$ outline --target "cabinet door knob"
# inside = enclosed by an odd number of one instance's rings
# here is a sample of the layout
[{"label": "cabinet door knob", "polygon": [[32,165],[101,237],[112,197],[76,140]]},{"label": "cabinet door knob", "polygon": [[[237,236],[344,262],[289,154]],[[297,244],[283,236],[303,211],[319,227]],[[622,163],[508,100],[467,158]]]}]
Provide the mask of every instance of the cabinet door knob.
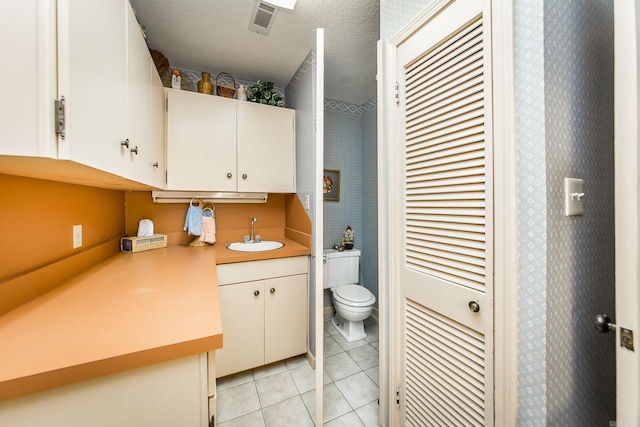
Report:
[{"label": "cabinet door knob", "polygon": [[243,179],[247,179],[247,174],[243,174],[242,177]]},{"label": "cabinet door knob", "polygon": [[227,178],[232,178],[232,174],[231,173],[227,173]]},{"label": "cabinet door knob", "polygon": [[271,288],[270,291],[270,293],[273,293],[271,294],[275,293],[275,288]]},{"label": "cabinet door knob", "polygon": [[255,296],[257,296],[261,293],[257,290],[255,290],[254,293]]},{"label": "cabinet door knob", "polygon": [[128,138],[125,140],[121,141],[121,146],[127,148],[129,148],[129,140]]},{"label": "cabinet door knob", "polygon": [[153,167],[158,168],[159,166],[159,162],[156,162],[152,164]]},{"label": "cabinet door knob", "polygon": [[136,154],[137,156],[138,152],[138,146],[136,146],[132,148],[131,147],[130,152]]}]

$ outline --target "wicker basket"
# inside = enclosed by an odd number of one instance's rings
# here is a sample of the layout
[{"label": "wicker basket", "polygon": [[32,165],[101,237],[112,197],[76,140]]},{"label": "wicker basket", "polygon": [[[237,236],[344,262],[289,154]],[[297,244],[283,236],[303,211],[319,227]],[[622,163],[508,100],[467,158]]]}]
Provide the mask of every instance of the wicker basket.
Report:
[{"label": "wicker basket", "polygon": [[159,234],[155,234],[147,237],[125,237],[121,238],[120,246],[120,250],[126,252],[138,252],[161,248],[165,248],[167,245],[167,235]]},{"label": "wicker basket", "polygon": [[[229,98],[233,98],[236,90],[236,84],[235,80],[231,74],[225,72],[221,72],[216,75],[215,85],[216,89],[216,95]],[[218,83],[220,75],[225,75],[231,78],[233,82],[233,87],[221,85]]]},{"label": "wicker basket", "polygon": [[159,73],[161,74],[169,69],[170,66],[169,61],[163,53],[159,51],[154,49],[150,49],[150,52],[155,65]]}]

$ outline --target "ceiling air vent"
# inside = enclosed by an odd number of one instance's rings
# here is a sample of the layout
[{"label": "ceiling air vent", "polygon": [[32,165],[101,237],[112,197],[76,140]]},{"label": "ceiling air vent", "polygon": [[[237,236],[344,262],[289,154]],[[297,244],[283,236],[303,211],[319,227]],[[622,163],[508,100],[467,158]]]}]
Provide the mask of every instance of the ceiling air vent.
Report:
[{"label": "ceiling air vent", "polygon": [[269,33],[278,9],[264,2],[258,0],[254,8],[249,26],[249,30],[265,35]]}]

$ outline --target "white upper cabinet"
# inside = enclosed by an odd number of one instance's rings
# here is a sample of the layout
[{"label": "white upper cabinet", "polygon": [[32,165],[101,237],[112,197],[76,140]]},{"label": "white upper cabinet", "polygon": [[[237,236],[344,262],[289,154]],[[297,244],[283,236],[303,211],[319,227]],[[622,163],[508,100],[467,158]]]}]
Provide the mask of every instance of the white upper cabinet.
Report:
[{"label": "white upper cabinet", "polygon": [[237,120],[238,186],[238,191],[245,192],[282,192],[291,193],[295,192],[295,111],[288,109],[246,102],[237,102]]},{"label": "white upper cabinet", "polygon": [[164,88],[150,55],[139,25],[127,1],[128,14],[127,39],[127,122],[126,138],[129,142],[129,177],[136,181],[162,188],[164,184],[165,157],[164,148]]},{"label": "white upper cabinet", "polygon": [[221,97],[170,89],[166,89],[168,101],[167,122],[167,189],[187,191],[223,191],[291,193],[295,192],[295,110],[262,105]]},{"label": "white upper cabinet", "polygon": [[65,137],[59,141],[59,158],[73,161],[124,177],[128,170],[130,151],[120,143],[127,139],[127,12],[125,0],[100,0],[90,1],[59,0],[58,5],[58,94],[65,99],[66,121]]},{"label": "white upper cabinet", "polygon": [[[137,183],[156,188],[164,187],[164,139],[163,88],[136,19],[127,0],[23,0],[14,4],[0,17],[0,52],[12,65],[12,69],[20,70],[22,84],[5,84],[11,102],[4,103],[0,110],[5,137],[0,142],[0,172],[19,173],[21,169],[38,169],[29,172],[29,176],[86,184],[135,188]],[[55,99],[64,100],[64,134],[56,135]],[[39,158],[70,160],[65,163],[34,161]]]},{"label": "white upper cabinet", "polygon": [[236,101],[226,98],[207,96],[197,93],[170,89],[166,89],[167,97],[167,190],[202,191],[236,191]]},{"label": "white upper cabinet", "polygon": [[3,94],[4,102],[0,103],[0,126],[2,133],[0,140],[0,153],[11,156],[26,156],[57,157],[57,144],[53,120],[54,116],[53,107],[56,96],[56,20],[55,0],[22,0],[10,3],[0,15],[0,53],[5,63],[3,83]]}]

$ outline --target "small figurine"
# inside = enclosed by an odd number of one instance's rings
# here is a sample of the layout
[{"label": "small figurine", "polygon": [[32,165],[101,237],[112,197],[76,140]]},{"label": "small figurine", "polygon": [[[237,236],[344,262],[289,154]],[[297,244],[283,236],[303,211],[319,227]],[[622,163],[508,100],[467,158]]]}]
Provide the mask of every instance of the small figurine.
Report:
[{"label": "small figurine", "polygon": [[344,246],[344,249],[353,249],[354,243],[354,233],[350,225],[348,225],[344,233],[341,246]]},{"label": "small figurine", "polygon": [[175,69],[172,72],[171,83],[171,87],[174,89],[181,89],[181,74],[179,70]]}]

